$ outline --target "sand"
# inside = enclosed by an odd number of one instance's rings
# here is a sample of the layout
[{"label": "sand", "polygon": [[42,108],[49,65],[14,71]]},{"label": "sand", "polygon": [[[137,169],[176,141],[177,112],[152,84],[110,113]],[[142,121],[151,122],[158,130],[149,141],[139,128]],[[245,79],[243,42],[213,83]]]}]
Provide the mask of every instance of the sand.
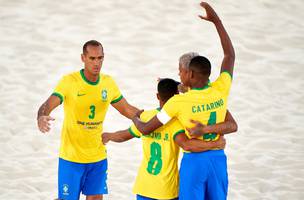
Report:
[{"label": "sand", "polygon": [[[196,51],[210,58],[213,66],[211,79],[214,80],[218,75],[223,54],[215,27],[210,23],[201,20],[196,16],[202,13],[197,1],[172,0],[167,2],[162,0],[146,1],[133,0],[101,1],[88,2],[77,0],[64,1],[14,0],[0,0],[0,90],[0,199],[21,200],[29,199],[36,200],[54,199],[57,195],[57,171],[60,130],[63,118],[62,106],[51,113],[56,119],[49,134],[41,134],[36,127],[36,113],[42,102],[49,96],[60,77],[67,73],[81,69],[82,65],[80,58],[81,49],[84,42],[91,39],[97,39],[103,43],[106,55],[102,71],[112,75],[117,82],[123,94],[129,102],[141,108],[150,109],[158,106],[155,96],[157,77],[169,77],[178,79],[178,58],[183,52]],[[304,195],[304,74],[304,26],[302,22],[304,15],[304,2],[300,0],[281,1],[269,0],[244,1],[240,0],[210,1],[218,12],[232,39],[236,52],[236,60],[233,84],[229,100],[229,108],[239,123],[239,132],[227,136],[227,145],[226,152],[228,157],[230,185],[228,200],[302,200]],[[108,184],[110,194],[103,199],[115,200],[119,199],[126,200],[135,199],[131,191],[141,157],[141,140],[136,139],[123,144],[109,143],[108,148],[109,170]],[[108,113],[104,128],[106,132],[129,127],[130,121],[119,115],[112,107]]]}]

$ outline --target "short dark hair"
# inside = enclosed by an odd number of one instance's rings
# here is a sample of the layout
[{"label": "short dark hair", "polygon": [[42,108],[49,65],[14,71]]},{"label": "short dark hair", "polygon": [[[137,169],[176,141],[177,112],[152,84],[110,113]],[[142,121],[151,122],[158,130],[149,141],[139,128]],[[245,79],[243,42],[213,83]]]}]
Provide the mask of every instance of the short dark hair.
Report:
[{"label": "short dark hair", "polygon": [[87,52],[87,46],[100,46],[102,49],[103,51],[103,47],[101,43],[95,40],[89,40],[91,41],[87,41],[83,46],[83,54],[86,54]]},{"label": "short dark hair", "polygon": [[201,56],[197,56],[193,58],[192,58],[189,65],[189,69],[194,71],[195,72],[199,73],[205,76],[210,76],[211,70],[211,64],[209,60],[205,57]]},{"label": "short dark hair", "polygon": [[172,79],[168,78],[164,78],[159,81],[158,84],[157,88],[159,96],[160,96],[161,100],[166,101],[176,94],[178,94],[178,86],[180,83]]}]

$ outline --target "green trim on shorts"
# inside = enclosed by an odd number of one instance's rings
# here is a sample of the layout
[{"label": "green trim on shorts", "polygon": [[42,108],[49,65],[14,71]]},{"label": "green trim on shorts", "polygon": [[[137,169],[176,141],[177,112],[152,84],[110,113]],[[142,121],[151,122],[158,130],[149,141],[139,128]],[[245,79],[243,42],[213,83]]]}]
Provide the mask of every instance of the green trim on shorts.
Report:
[{"label": "green trim on shorts", "polygon": [[84,74],[84,69],[81,69],[80,72],[82,79],[87,83],[91,85],[97,85],[99,83],[100,77],[99,75],[98,78],[96,82],[92,82],[87,79]]},{"label": "green trim on shorts", "polygon": [[112,101],[111,100],[111,104],[119,102],[123,97],[121,94],[118,98]]},{"label": "green trim on shorts", "polygon": [[62,104],[63,100],[63,96],[60,94],[55,92],[51,94],[54,96],[56,96],[60,98],[60,104]]},{"label": "green trim on shorts", "polygon": [[225,70],[222,72],[220,73],[228,73],[232,81],[233,77],[232,74],[226,70]]},{"label": "green trim on shorts", "polygon": [[141,138],[135,134],[132,130],[130,126],[130,128],[128,130],[131,135],[137,138]]},{"label": "green trim on shorts", "polygon": [[176,137],[176,136],[182,133],[185,133],[185,130],[181,130],[177,131],[173,136],[174,141]]},{"label": "green trim on shorts", "polygon": [[159,107],[155,109],[158,111],[161,111],[161,108]]}]

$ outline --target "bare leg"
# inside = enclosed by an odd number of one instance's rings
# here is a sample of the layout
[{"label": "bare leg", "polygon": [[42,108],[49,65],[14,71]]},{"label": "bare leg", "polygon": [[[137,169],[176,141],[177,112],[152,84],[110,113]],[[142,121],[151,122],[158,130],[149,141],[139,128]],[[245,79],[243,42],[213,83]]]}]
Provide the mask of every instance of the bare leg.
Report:
[{"label": "bare leg", "polygon": [[103,200],[103,195],[89,195],[91,196],[86,196],[86,200]]}]

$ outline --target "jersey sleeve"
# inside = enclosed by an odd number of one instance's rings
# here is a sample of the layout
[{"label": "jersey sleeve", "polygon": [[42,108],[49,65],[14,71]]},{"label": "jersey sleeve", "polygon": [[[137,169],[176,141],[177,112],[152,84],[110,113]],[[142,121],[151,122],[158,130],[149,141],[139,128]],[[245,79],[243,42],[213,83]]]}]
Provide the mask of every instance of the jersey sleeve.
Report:
[{"label": "jersey sleeve", "polygon": [[68,82],[68,78],[64,76],[59,82],[55,88],[52,94],[54,96],[56,96],[60,98],[60,102],[61,104],[64,100],[69,90],[68,86],[71,85]]},{"label": "jersey sleeve", "polygon": [[111,78],[111,83],[112,93],[111,100],[111,104],[116,103],[122,99],[123,97],[115,81],[113,81],[115,80]]},{"label": "jersey sleeve", "polygon": [[218,90],[223,93],[223,94],[228,95],[230,90],[232,81],[232,77],[229,72],[225,71],[223,72],[222,72],[215,82],[211,83],[210,85],[214,88]]},{"label": "jersey sleeve", "polygon": [[138,130],[134,124],[132,124],[128,130],[131,135],[135,137],[140,138],[142,135],[142,133]]}]

